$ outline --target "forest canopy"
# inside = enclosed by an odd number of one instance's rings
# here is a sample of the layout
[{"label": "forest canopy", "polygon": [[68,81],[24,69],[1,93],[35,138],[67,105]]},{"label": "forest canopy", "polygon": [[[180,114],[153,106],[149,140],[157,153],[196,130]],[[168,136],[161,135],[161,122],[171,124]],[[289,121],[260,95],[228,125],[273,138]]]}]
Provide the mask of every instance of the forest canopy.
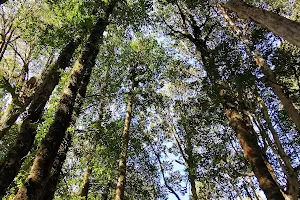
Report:
[{"label": "forest canopy", "polygon": [[78,200],[82,199],[121,200],[173,199],[182,200],[220,199],[297,200],[300,195],[300,1],[279,0],[230,0],[226,1],[208,0],[52,0],[0,0],[0,198],[6,200]]}]

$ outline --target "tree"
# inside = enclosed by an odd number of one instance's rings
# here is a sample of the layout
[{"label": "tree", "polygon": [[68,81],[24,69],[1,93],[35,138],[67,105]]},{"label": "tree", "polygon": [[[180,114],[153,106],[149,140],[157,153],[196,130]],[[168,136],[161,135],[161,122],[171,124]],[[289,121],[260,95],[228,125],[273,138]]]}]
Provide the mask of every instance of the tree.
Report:
[{"label": "tree", "polygon": [[254,7],[247,4],[241,0],[231,0],[226,3],[223,5],[227,8],[232,11],[237,13],[239,17],[246,19],[250,19],[260,24],[271,31],[275,34],[282,37],[291,43],[300,47],[300,41],[298,36],[300,31],[300,23],[295,21],[290,20],[275,13],[261,9],[261,8]]},{"label": "tree", "polygon": [[[0,129],[6,133],[0,140],[0,166],[1,184],[5,185],[1,198],[6,200],[13,199],[129,199],[133,200],[174,199],[297,199],[299,194],[299,130],[297,117],[300,100],[299,48],[283,40],[254,20],[243,20],[233,13],[229,13],[222,7],[238,0],[222,4],[212,1],[168,0],[89,1],[67,0],[59,1],[8,1],[0,6],[0,105]],[[259,0],[244,9],[248,10],[261,8],[293,20],[297,20],[300,9],[298,1],[281,0],[276,2]],[[68,67],[67,62],[72,63],[72,67]]]},{"label": "tree", "polygon": [[74,52],[79,44],[79,42],[71,41],[62,51],[60,56],[55,64],[48,69],[48,71],[43,74],[42,81],[34,97],[28,110],[27,115],[23,121],[21,127],[18,137],[15,144],[10,149],[5,159],[0,161],[0,167],[1,171],[0,175],[2,180],[0,184],[1,186],[0,195],[3,196],[7,188],[11,183],[18,172],[21,166],[23,161],[23,157],[27,155],[32,146],[37,131],[37,127],[35,124],[41,121],[41,117],[45,106],[56,85],[58,84],[60,77],[60,70],[65,69],[69,64]]}]

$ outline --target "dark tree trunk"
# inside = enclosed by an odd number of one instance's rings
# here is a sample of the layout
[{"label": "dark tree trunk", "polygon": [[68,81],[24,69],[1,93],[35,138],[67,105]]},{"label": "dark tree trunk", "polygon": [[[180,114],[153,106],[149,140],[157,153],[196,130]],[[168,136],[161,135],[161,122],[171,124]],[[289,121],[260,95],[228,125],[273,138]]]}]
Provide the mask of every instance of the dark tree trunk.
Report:
[{"label": "dark tree trunk", "polygon": [[39,87],[33,100],[28,110],[28,113],[23,122],[15,144],[11,147],[5,158],[0,163],[0,196],[5,194],[6,190],[17,174],[24,160],[23,158],[27,155],[30,150],[34,140],[36,134],[37,128],[37,123],[40,122],[43,111],[46,104],[55,87],[58,83],[60,79],[60,74],[59,69],[65,69],[69,64],[71,59],[74,52],[78,46],[79,42],[75,42],[71,41],[62,51],[56,63],[49,69],[45,72],[42,83]]},{"label": "dark tree trunk", "polygon": [[65,133],[70,124],[72,118],[72,114],[78,90],[84,77],[84,74],[94,66],[97,55],[99,51],[99,46],[103,39],[103,33],[106,28],[109,15],[111,14],[115,5],[116,1],[113,1],[107,8],[105,19],[99,18],[93,29],[89,38],[82,51],[81,55],[74,65],[69,81],[65,85],[64,91],[61,96],[59,106],[54,116],[54,120],[40,146],[39,151],[35,159],[29,175],[23,186],[19,190],[15,198],[16,200],[41,199],[42,192],[50,176],[50,171],[57,153],[60,145],[65,135]]},{"label": "dark tree trunk", "polygon": [[55,197],[54,196],[57,186],[58,182],[59,183],[61,176],[60,177],[62,167],[65,161],[69,147],[70,147],[72,142],[70,141],[72,140],[71,135],[72,134],[68,133],[65,138],[63,143],[61,144],[58,152],[52,167],[51,174],[49,180],[41,198],[41,199],[46,200],[51,200]]},{"label": "dark tree trunk", "polygon": [[250,19],[260,24],[264,27],[268,29],[277,35],[280,36],[291,43],[296,45],[300,48],[300,23],[295,21],[290,20],[286,18],[272,12],[264,10],[260,8],[254,7],[247,4],[241,0],[231,0],[226,3],[223,5],[227,8],[232,11],[237,13],[239,17],[246,19]]},{"label": "dark tree trunk", "polygon": [[[47,200],[51,200],[55,197],[54,196],[58,182],[59,183],[60,179],[60,175],[62,167],[65,161],[68,150],[71,145],[72,141],[71,142],[72,137],[71,133],[68,133],[65,137],[65,142],[63,142],[60,146],[59,150],[53,164],[50,177],[44,190],[43,195],[40,199]],[[81,108],[84,101],[89,80],[88,77],[90,76],[91,70],[88,70],[84,76],[82,83],[77,95],[73,114],[71,123],[73,127],[74,125],[75,127],[77,117],[80,115]]]},{"label": "dark tree trunk", "polygon": [[186,153],[188,157],[187,162],[188,170],[187,168],[188,174],[188,178],[191,185],[192,199],[193,200],[198,200],[197,192],[196,187],[195,180],[196,182],[196,169],[193,152],[193,149],[191,141],[190,133],[188,133],[186,132],[187,135],[186,140],[187,144]]}]

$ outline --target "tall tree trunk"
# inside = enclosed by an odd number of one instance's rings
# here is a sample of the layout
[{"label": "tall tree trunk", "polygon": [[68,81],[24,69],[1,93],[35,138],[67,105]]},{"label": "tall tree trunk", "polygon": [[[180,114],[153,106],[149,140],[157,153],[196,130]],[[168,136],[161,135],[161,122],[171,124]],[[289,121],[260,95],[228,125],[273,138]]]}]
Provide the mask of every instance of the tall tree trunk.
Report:
[{"label": "tall tree trunk", "polygon": [[196,187],[196,183],[195,185],[197,167],[195,164],[194,156],[193,151],[193,147],[192,142],[191,133],[187,125],[185,124],[188,122],[186,118],[184,117],[183,121],[183,126],[185,131],[185,135],[184,137],[186,141],[186,145],[185,152],[181,152],[186,154],[186,156],[184,156],[187,168],[188,174],[188,178],[191,185],[192,199],[193,200],[198,200],[197,192]]},{"label": "tall tree trunk", "polygon": [[5,158],[0,163],[0,196],[5,194],[6,190],[17,174],[24,160],[23,157],[27,155],[31,148],[32,144],[33,144],[37,129],[37,123],[40,122],[43,111],[46,104],[55,87],[58,83],[60,79],[60,74],[59,69],[65,69],[69,64],[71,59],[74,52],[78,46],[79,42],[71,41],[62,51],[58,59],[54,65],[44,73],[42,84],[40,84],[35,96],[30,105],[27,115],[22,123],[16,142],[10,149]]},{"label": "tall tree trunk", "polygon": [[268,29],[277,35],[280,36],[291,43],[296,45],[300,48],[300,23],[295,21],[290,20],[286,18],[272,12],[264,10],[263,9],[252,6],[249,5],[241,0],[229,0],[228,2],[224,4],[224,7],[228,8],[230,10],[237,13],[239,17],[246,19],[250,19],[260,24],[264,27]]},{"label": "tall tree trunk", "polygon": [[120,157],[118,175],[118,179],[116,187],[116,193],[114,199],[115,200],[124,200],[125,190],[126,168],[127,152],[130,135],[129,134],[129,130],[132,116],[134,95],[133,97],[133,95],[136,82],[135,77],[136,79],[136,66],[132,66],[130,70],[130,74],[131,84],[130,91],[128,95],[126,112],[124,126],[122,136],[122,140],[121,153]]},{"label": "tall tree trunk", "polygon": [[196,178],[196,169],[193,152],[193,148],[192,147],[190,133],[187,133],[187,147],[186,151],[188,158],[187,162],[188,170],[188,176],[190,184],[191,184],[192,200],[198,200],[196,186],[195,182]]},{"label": "tall tree trunk", "polygon": [[88,193],[90,185],[90,174],[92,173],[92,169],[91,164],[92,157],[90,154],[88,157],[88,161],[86,170],[84,176],[83,182],[83,186],[80,193],[80,196],[84,198],[85,199],[87,199],[88,195]]},{"label": "tall tree trunk", "polygon": [[[261,189],[263,190],[268,199],[276,200],[276,199],[280,200],[284,199],[281,193],[280,189],[274,180],[269,172],[262,155],[261,150],[257,142],[256,136],[250,121],[249,120],[248,116],[243,116],[238,110],[228,108],[227,103],[233,103],[229,102],[224,101],[223,105],[225,109],[225,112],[233,129],[236,133],[240,144],[243,148],[245,157],[251,165],[252,169],[260,184]],[[204,67],[209,74],[211,70],[210,67],[215,67],[211,61],[214,59],[210,59],[210,55],[208,51],[206,46],[199,46],[200,42],[195,42],[196,48],[201,54],[203,63],[204,63]],[[234,106],[234,100],[233,104]]]},{"label": "tall tree trunk", "polygon": [[[175,126],[173,123],[172,133],[180,152],[184,160],[184,161],[183,165],[186,167],[188,174],[188,178],[189,182],[191,185],[192,200],[196,200],[198,199],[197,194],[195,181],[196,179],[195,172],[193,166],[193,160],[192,147],[191,143],[190,136],[188,136],[184,139],[187,139],[186,144],[187,142],[187,148],[184,149],[181,145],[181,143],[179,138],[177,135]],[[183,126],[185,130],[186,135],[190,133],[187,132],[186,126],[185,124]],[[156,156],[159,161],[160,165],[161,164],[159,155],[157,154]],[[184,117],[184,121],[183,123],[186,123],[186,119]],[[176,196],[177,194],[175,193],[174,195]]]},{"label": "tall tree trunk", "polygon": [[[63,142],[60,146],[59,150],[54,161],[49,180],[46,187],[45,188],[42,196],[41,199],[46,200],[53,200],[57,185],[59,182],[61,177],[60,175],[62,167],[65,161],[68,150],[71,145],[72,141],[72,136],[70,132],[66,134],[65,138],[65,142]],[[78,117],[80,114],[82,105],[83,105],[86,94],[86,92],[89,81],[88,77],[90,76],[91,70],[88,70],[85,74],[79,90],[77,95],[72,118],[71,123],[72,127],[76,125],[76,121]]]},{"label": "tall tree trunk", "polygon": [[261,69],[268,82],[267,82],[280,101],[288,115],[295,124],[298,130],[300,130],[300,113],[295,107],[292,101],[287,95],[281,87],[280,84],[278,84],[276,76],[269,66],[268,64],[258,51],[256,51],[252,53],[248,46],[249,44],[249,40],[247,36],[241,31],[239,27],[237,27],[233,21],[226,12],[224,8],[222,6],[218,5],[218,10],[221,12],[225,19],[228,26],[232,28],[234,33],[237,37],[240,35],[245,45],[246,50],[249,56],[252,55],[256,63]]},{"label": "tall tree trunk", "polygon": [[46,200],[51,200],[55,197],[54,196],[56,189],[61,177],[61,170],[65,161],[69,147],[70,147],[72,142],[71,143],[72,138],[70,133],[68,133],[65,137],[65,141],[61,144],[58,152],[52,167],[51,173],[48,183],[47,181],[47,186],[44,191],[41,199]]},{"label": "tall tree trunk", "polygon": [[244,115],[245,110],[237,110],[231,106],[234,105],[234,101],[230,100],[231,97],[226,96],[225,98],[224,105],[226,115],[229,120],[231,126],[236,133],[240,144],[244,151],[244,155],[250,164],[255,175],[258,180],[259,184],[261,188],[265,193],[268,199],[276,200],[280,200],[284,199],[280,189],[272,177],[264,161],[261,150],[257,142],[256,134],[251,124],[249,117],[245,113]]},{"label": "tall tree trunk", "polygon": [[74,107],[76,96],[84,74],[94,66],[97,55],[99,51],[99,46],[103,39],[103,33],[106,28],[108,19],[117,1],[112,1],[107,9],[105,18],[99,18],[93,29],[89,38],[82,51],[81,55],[74,65],[69,81],[66,84],[63,92],[60,98],[59,106],[54,116],[54,120],[40,146],[39,151],[35,159],[29,175],[23,186],[19,190],[15,198],[17,200],[36,199],[40,199],[43,190],[50,176],[50,171],[57,153],[66,131],[70,124]]},{"label": "tall tree trunk", "polygon": [[290,199],[298,199],[299,188],[299,184],[296,172],[295,171],[291,164],[290,158],[288,156],[285,152],[284,148],[281,143],[280,139],[275,129],[272,124],[270,117],[268,113],[268,110],[265,104],[262,99],[261,104],[261,106],[263,114],[269,129],[271,131],[274,141],[275,144],[277,148],[277,151],[280,157],[283,161],[286,168],[287,169],[283,168],[284,172],[285,171],[287,170],[286,177],[287,175],[288,187],[287,194]]},{"label": "tall tree trunk", "polygon": [[253,120],[255,124],[258,128],[263,140],[265,146],[266,145],[263,150],[262,153],[264,159],[267,167],[270,173],[274,180],[281,190],[282,194],[284,191],[284,187],[280,186],[280,185],[277,179],[272,166],[268,160],[266,153],[268,147],[270,147],[272,150],[282,169],[285,175],[287,172],[284,165],[283,164],[281,158],[279,158],[278,151],[275,147],[268,134],[264,128],[260,121],[260,119],[256,119],[256,116]]}]

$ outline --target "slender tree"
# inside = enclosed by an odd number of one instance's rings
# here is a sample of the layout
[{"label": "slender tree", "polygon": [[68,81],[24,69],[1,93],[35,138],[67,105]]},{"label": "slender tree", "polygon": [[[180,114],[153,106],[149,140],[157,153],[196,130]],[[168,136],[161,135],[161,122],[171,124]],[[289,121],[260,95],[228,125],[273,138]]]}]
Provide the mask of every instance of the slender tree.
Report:
[{"label": "slender tree", "polygon": [[92,161],[91,163],[92,159],[92,157],[90,154],[88,157],[88,161],[86,170],[84,174],[83,185],[79,196],[84,197],[82,198],[87,199],[88,195],[88,193],[90,185],[90,176],[92,172]]},{"label": "slender tree", "polygon": [[282,167],[285,172],[287,179],[288,184],[286,194],[287,192],[287,198],[294,199],[296,200],[298,198],[299,190],[299,185],[297,175],[294,168],[292,166],[290,159],[286,153],[282,145],[276,130],[275,129],[272,124],[270,117],[268,113],[268,109],[262,99],[260,104],[263,114],[264,118],[271,133],[278,153],[280,157],[283,161],[285,166]]},{"label": "slender tree", "polygon": [[137,74],[136,70],[137,66],[132,66],[130,69],[130,73],[129,77],[131,82],[130,90],[127,99],[126,113],[125,118],[123,131],[122,136],[122,142],[120,159],[119,164],[118,175],[118,179],[116,189],[116,193],[114,199],[115,200],[124,200],[125,198],[125,187],[126,171],[126,167],[127,153],[130,136],[129,132],[132,115],[134,105],[134,90],[137,84],[136,78]]}]

